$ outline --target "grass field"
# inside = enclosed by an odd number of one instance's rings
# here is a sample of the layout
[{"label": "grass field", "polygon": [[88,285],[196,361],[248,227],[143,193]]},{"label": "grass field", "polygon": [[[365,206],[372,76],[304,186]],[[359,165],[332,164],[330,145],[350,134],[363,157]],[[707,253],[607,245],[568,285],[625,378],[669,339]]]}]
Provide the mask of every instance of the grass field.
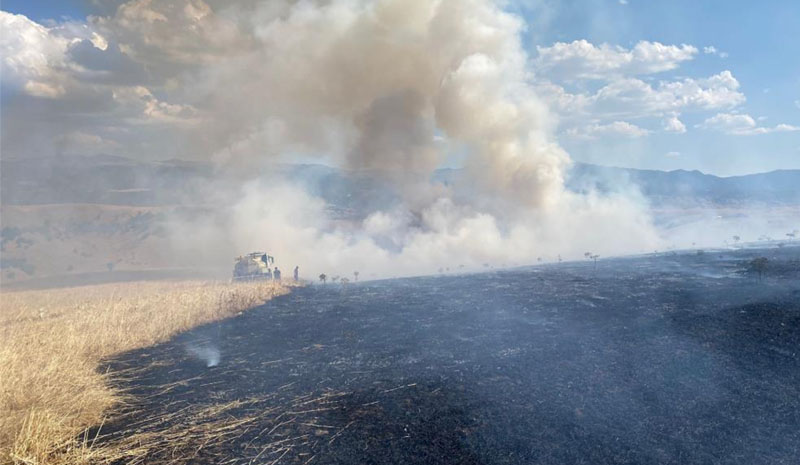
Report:
[{"label": "grass field", "polygon": [[[0,386],[0,463],[39,464],[72,464],[97,462],[87,428],[101,424],[113,408],[125,402],[125,395],[111,388],[107,375],[98,371],[100,361],[114,354],[164,341],[177,333],[207,322],[231,316],[289,291],[287,286],[270,283],[231,284],[210,282],[188,281],[184,282],[142,282],[110,284],[49,290],[2,292],[0,298]],[[107,460],[110,452],[106,450],[103,454]]]}]

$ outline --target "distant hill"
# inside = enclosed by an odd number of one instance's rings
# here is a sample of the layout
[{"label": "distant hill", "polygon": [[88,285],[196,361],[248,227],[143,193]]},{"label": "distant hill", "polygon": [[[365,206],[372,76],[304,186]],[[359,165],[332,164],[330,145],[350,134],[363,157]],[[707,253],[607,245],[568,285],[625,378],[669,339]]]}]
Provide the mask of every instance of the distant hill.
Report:
[{"label": "distant hill", "polygon": [[800,205],[800,170],[781,170],[765,173],[727,177],[720,177],[696,171],[677,170],[671,171],[644,170],[607,167],[579,163],[572,167],[566,186],[575,191],[582,191],[595,189],[605,192],[613,192],[632,185],[637,187],[643,195],[655,205],[698,206],[734,206],[759,204],[774,205]]},{"label": "distant hill", "polygon": [[[69,203],[85,203],[136,206],[155,206],[189,204],[198,200],[209,181],[226,177],[226,173],[219,173],[209,164],[179,160],[169,160],[161,162],[143,162],[115,156],[102,155],[89,157],[73,156],[0,160],[0,201],[5,205],[31,205]],[[728,177],[722,177],[686,170],[664,171],[606,167],[596,165],[576,163],[567,175],[567,188],[577,192],[593,190],[612,192],[636,188],[654,205],[698,206],[787,205],[800,204],[800,170],[780,170],[767,173]],[[311,193],[325,199],[332,208],[350,216],[391,202],[394,194],[370,172],[355,172],[314,164],[275,164],[260,172],[257,176],[270,175],[303,183]],[[448,182],[458,177],[460,170],[442,169],[433,174],[434,181]]]},{"label": "distant hill", "polygon": [[139,206],[151,206],[178,203],[190,196],[206,181],[214,175],[210,165],[176,160],[161,162],[144,162],[115,156],[100,155],[96,156],[66,156],[42,158],[0,159],[0,201],[5,205],[32,205],[70,203],[82,203]]},{"label": "distant hill", "polygon": [[[370,171],[348,171],[317,164],[275,164],[245,171],[221,172],[209,164],[179,160],[144,162],[113,156],[66,156],[51,158],[0,159],[0,284],[37,279],[83,276],[98,276],[116,279],[148,270],[158,276],[175,272],[175,266],[183,266],[185,257],[175,257],[166,224],[172,217],[206,217],[219,205],[231,205],[236,202],[247,179],[267,179],[266,183],[284,180],[301,184],[313,195],[326,201],[329,218],[342,221],[360,220],[373,211],[389,208],[401,198],[386,179]],[[738,218],[746,210],[756,211],[775,210],[771,217],[794,224],[795,211],[800,207],[800,169],[724,178],[693,171],[658,171],[603,167],[577,163],[567,175],[567,188],[579,192],[593,190],[604,192],[639,190],[654,208],[654,219],[664,230],[678,230],[688,224],[703,222],[703,232],[711,225],[718,228],[708,234],[715,237],[727,236],[728,223],[722,217]],[[442,169],[433,173],[432,182],[457,184],[461,169]],[[764,233],[747,235],[745,230],[736,229],[751,240]]]}]

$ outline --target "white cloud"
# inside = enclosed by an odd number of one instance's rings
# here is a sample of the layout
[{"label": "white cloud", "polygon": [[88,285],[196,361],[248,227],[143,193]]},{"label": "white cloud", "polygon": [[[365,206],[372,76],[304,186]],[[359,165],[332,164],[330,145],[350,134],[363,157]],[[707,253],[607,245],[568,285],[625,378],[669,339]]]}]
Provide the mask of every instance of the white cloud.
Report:
[{"label": "white cloud", "polygon": [[698,128],[717,131],[734,135],[749,135],[764,134],[778,132],[787,132],[800,131],[800,127],[794,126],[787,124],[779,124],[773,127],[764,127],[758,126],[754,118],[747,114],[725,113],[719,113],[714,116],[707,119],[702,123],[697,125]]},{"label": "white cloud", "polygon": [[196,65],[200,63],[210,63],[224,57],[249,50],[248,44],[253,45],[241,32],[233,21],[227,19],[225,15],[216,14],[208,4],[201,0],[165,1],[139,0],[131,0],[121,4],[113,16],[94,18],[95,26],[105,35],[125,44],[127,51],[139,60],[148,62],[150,66],[165,68],[175,67],[179,64]]},{"label": "white cloud", "polygon": [[136,110],[132,116],[131,121],[137,121],[151,123],[190,123],[194,122],[197,115],[197,110],[190,105],[173,104],[158,100],[146,87],[140,86],[135,86],[131,87],[120,87],[115,89],[112,93],[113,99],[121,105]]},{"label": "white cloud", "polygon": [[796,100],[795,99],[794,103],[797,108],[800,109],[800,99]]},{"label": "white cloud", "polygon": [[666,157],[671,158],[677,158],[681,156],[680,152],[674,151],[670,151],[665,154]]},{"label": "white cloud", "polygon": [[22,87],[27,94],[34,97],[49,98],[54,99],[63,96],[66,92],[63,86],[58,84],[44,82],[33,80],[27,80]]},{"label": "white cloud", "polygon": [[720,51],[714,46],[705,46],[702,51],[706,54],[715,55],[723,59],[729,57],[728,53]]},{"label": "white cloud", "polygon": [[47,28],[23,16],[0,11],[0,51],[2,51],[3,80],[19,87],[32,96],[54,98],[63,95],[65,91],[60,71],[66,67],[65,55],[69,42],[66,38],[55,35]]},{"label": "white cloud", "polygon": [[107,139],[99,135],[80,131],[76,131],[62,135],[58,139],[58,143],[64,153],[88,154],[93,154],[105,152],[115,151],[120,148],[120,144],[115,141]]},{"label": "white cloud", "polygon": [[[124,52],[126,45],[110,32],[98,31],[94,22],[52,22],[45,26],[23,16],[0,11],[0,65],[3,90],[19,96],[3,102],[3,118],[27,131],[10,131],[4,135],[4,153],[20,156],[37,151],[44,153],[73,152],[94,153],[99,152],[135,155],[139,152],[156,152],[152,156],[162,156],[186,145],[185,132],[202,120],[202,113],[186,99],[181,84],[176,82],[171,91],[164,85],[171,73],[182,72],[180,65],[167,69],[138,62]],[[50,100],[47,104],[39,100]]]},{"label": "white cloud", "polygon": [[699,79],[687,78],[676,81],[663,81],[653,84],[635,78],[615,79],[593,94],[571,94],[562,87],[551,82],[537,86],[538,94],[543,98],[566,119],[586,117],[611,119],[626,118],[657,117],[687,111],[731,109],[745,102],[745,96],[739,90],[739,84],[730,71],[724,71],[716,75]]},{"label": "white cloud", "polygon": [[567,136],[582,139],[595,139],[601,137],[618,137],[635,138],[647,136],[651,131],[624,121],[615,121],[608,124],[594,124],[580,128],[571,128],[565,132]]},{"label": "white cloud", "polygon": [[693,59],[699,50],[690,45],[665,45],[658,42],[640,41],[631,49],[603,44],[597,46],[585,40],[576,40],[570,43],[558,42],[549,47],[537,47],[539,55],[535,61],[536,68],[547,75],[564,79],[606,79],[617,76],[648,74],[657,73],[677,68],[681,62]]},{"label": "white cloud", "polygon": [[[679,134],[687,132],[687,126],[678,118],[679,114],[712,111],[732,111],[746,102],[746,97],[741,91],[739,82],[729,69],[704,78],[688,77],[655,81],[637,77],[643,74],[651,74],[674,69],[697,55],[698,49],[690,45],[666,45],[656,42],[641,41],[630,49],[606,44],[596,45],[584,40],[577,40],[569,43],[558,42],[548,47],[538,47],[539,55],[533,62],[535,72],[540,78],[536,85],[537,92],[559,116],[563,124],[571,129],[573,135],[585,137],[600,129],[596,126],[608,126],[618,121],[636,119],[659,119],[664,132]],[[703,53],[723,57],[728,56],[711,44],[702,48]],[[606,81],[598,88],[584,83],[588,80]],[[757,131],[788,130],[784,125],[773,128],[753,129]],[[573,91],[587,88],[596,90]]]},{"label": "white cloud", "polygon": [[102,52],[108,49],[108,41],[84,23],[66,22],[47,27],[33,21],[25,16],[0,11],[0,48],[3,71],[2,77],[3,83],[34,97],[54,99],[63,97],[69,93],[70,89],[80,86],[80,76],[90,71],[70,57],[71,49],[85,41],[89,47]]},{"label": "white cloud", "polygon": [[679,119],[677,115],[672,115],[662,120],[662,126],[664,131],[674,133],[686,133],[686,127],[683,122]]},{"label": "white cloud", "polygon": [[102,51],[106,51],[108,47],[108,41],[104,37],[100,35],[96,32],[92,32],[91,38],[89,39],[93,46]]}]

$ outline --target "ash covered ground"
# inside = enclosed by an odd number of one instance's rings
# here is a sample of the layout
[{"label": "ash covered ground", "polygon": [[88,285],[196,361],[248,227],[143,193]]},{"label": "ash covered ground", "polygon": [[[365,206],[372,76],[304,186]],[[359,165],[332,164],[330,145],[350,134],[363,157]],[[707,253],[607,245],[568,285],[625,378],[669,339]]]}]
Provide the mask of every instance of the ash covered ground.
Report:
[{"label": "ash covered ground", "polygon": [[[119,383],[137,399],[126,412],[104,427],[104,442],[130,438],[134,432],[154,432],[164,443],[150,452],[146,462],[340,464],[422,463],[429,464],[712,464],[796,464],[800,458],[800,247],[776,249],[696,252],[562,264],[457,276],[441,276],[301,288],[240,316],[189,332],[159,346],[125,354],[109,363],[111,371],[128,375]],[[747,262],[758,255],[770,259],[762,280],[747,270]],[[170,443],[171,434],[190,439],[178,447]]]}]

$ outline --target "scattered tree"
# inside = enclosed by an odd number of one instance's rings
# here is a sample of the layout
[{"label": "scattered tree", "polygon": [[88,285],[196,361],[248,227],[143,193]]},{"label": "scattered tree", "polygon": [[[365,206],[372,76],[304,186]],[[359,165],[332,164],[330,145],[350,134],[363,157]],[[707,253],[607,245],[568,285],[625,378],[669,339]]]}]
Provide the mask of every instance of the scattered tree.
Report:
[{"label": "scattered tree", "polygon": [[326,283],[327,277],[328,276],[324,273],[323,273],[319,275],[319,279],[323,284]]},{"label": "scattered tree", "polygon": [[354,271],[353,273],[354,277],[354,281],[358,282],[359,274],[361,274],[357,271]]},{"label": "scattered tree", "polygon": [[340,280],[341,284],[343,285],[347,285],[349,283],[349,279],[345,277],[342,277]]},{"label": "scattered tree", "polygon": [[741,239],[740,236],[736,235],[732,236],[732,237],[735,243],[738,243],[740,240]]},{"label": "scattered tree", "polygon": [[758,272],[759,281],[761,281],[763,273],[766,269],[769,261],[766,257],[758,257],[750,261],[749,265],[751,270]]},{"label": "scattered tree", "polygon": [[112,272],[115,266],[113,262],[108,262],[106,265],[109,272]]},{"label": "scattered tree", "polygon": [[338,275],[336,276],[331,277],[331,281],[335,283],[336,282],[338,281],[340,277]]}]

